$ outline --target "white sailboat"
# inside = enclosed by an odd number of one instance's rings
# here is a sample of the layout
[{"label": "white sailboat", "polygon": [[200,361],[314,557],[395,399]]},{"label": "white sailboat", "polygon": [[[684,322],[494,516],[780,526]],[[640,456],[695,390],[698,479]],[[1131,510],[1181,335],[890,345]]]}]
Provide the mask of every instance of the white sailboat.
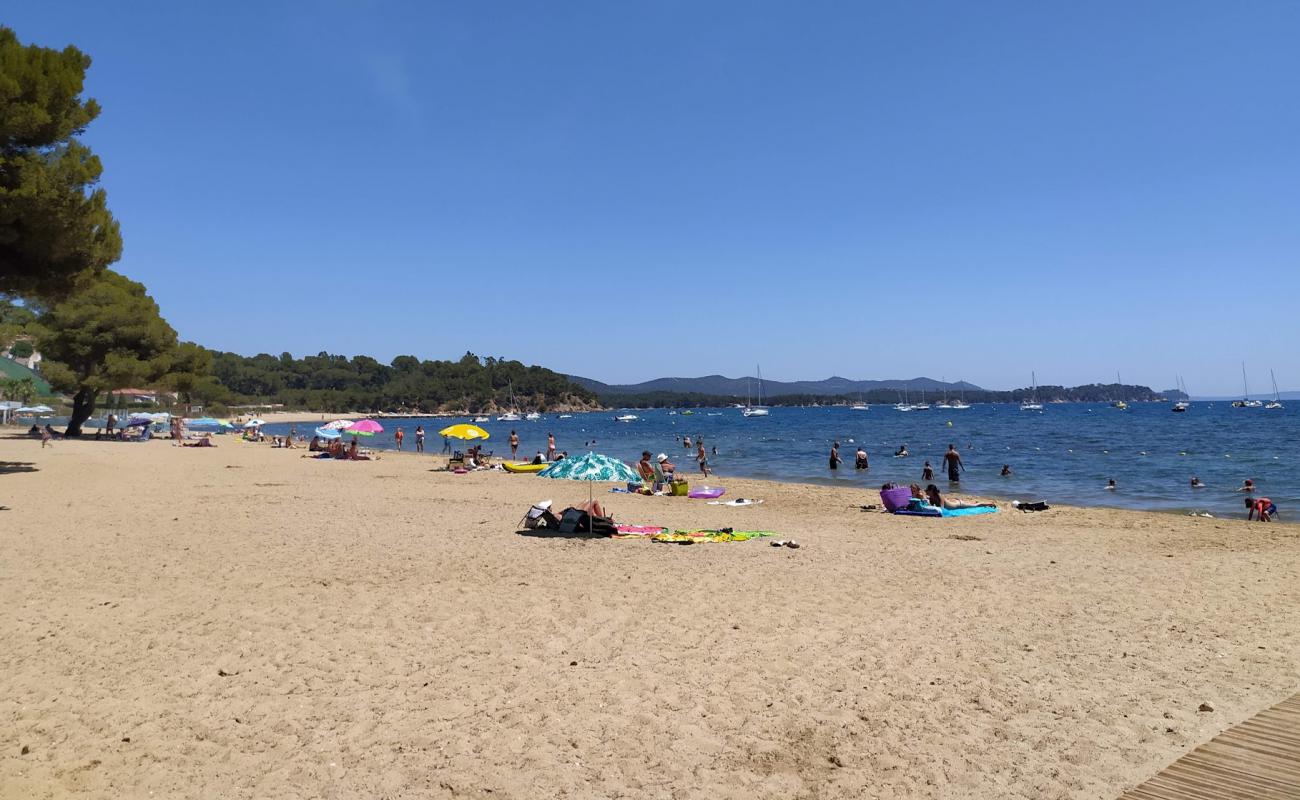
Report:
[{"label": "white sailboat", "polygon": [[901,391],[901,401],[894,406],[895,411],[905,412],[909,412],[913,410],[913,406],[907,402],[906,388]]},{"label": "white sailboat", "polygon": [[1270,368],[1270,373],[1274,394],[1274,399],[1266,404],[1263,408],[1270,409],[1283,409],[1284,407],[1280,400],[1280,395],[1278,390],[1274,371]]},{"label": "white sailboat", "polygon": [[746,406],[741,410],[744,417],[769,416],[769,410],[762,405],[763,401],[763,386],[761,374],[761,367],[756,367],[759,385],[758,394],[758,405],[750,405],[748,395]]},{"label": "white sailboat", "polygon": [[946,384],[946,375],[943,379],[945,385],[942,402],[935,406],[936,409],[951,410],[952,406],[948,400]]},{"label": "white sailboat", "polygon": [[852,405],[850,410],[855,411],[870,411],[870,406],[863,401],[861,393],[859,393],[859,398],[857,402]]},{"label": "white sailboat", "polygon": [[510,400],[510,411],[497,417],[497,420],[501,422],[517,422],[523,418],[518,413],[515,404],[515,399],[513,393],[513,386],[511,382],[509,386]]},{"label": "white sailboat", "polygon": [[950,407],[954,410],[967,410],[972,407],[964,401],[964,386],[960,391],[960,398],[958,402],[955,403]]},{"label": "white sailboat", "polygon": [[1020,410],[1025,411],[1043,411],[1043,405],[1039,403],[1036,394],[1036,373],[1031,371],[1031,396],[1029,402],[1023,402],[1020,406]]},{"label": "white sailboat", "polygon": [[912,410],[917,411],[930,410],[931,406],[925,402],[924,397],[924,391],[922,388],[921,393],[921,403],[912,405]]},{"label": "white sailboat", "polygon": [[1180,375],[1176,380],[1176,386],[1184,396],[1188,396],[1188,400],[1181,400],[1175,403],[1171,409],[1172,412],[1179,413],[1184,413],[1190,408],[1190,396],[1187,391],[1185,384]]},{"label": "white sailboat", "polygon": [[1253,400],[1249,398],[1249,393],[1246,370],[1244,362],[1242,362],[1243,390],[1243,400],[1232,402],[1232,407],[1237,408],[1262,408],[1265,404],[1259,400]]}]

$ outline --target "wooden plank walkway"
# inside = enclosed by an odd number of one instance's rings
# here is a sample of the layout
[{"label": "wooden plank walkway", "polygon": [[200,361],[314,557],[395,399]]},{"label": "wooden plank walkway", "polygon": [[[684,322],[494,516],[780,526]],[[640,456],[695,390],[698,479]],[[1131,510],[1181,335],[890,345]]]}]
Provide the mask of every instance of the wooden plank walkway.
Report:
[{"label": "wooden plank walkway", "polygon": [[1121,800],[1300,800],[1300,693],[1228,730],[1182,757],[1159,774],[1122,796]]}]

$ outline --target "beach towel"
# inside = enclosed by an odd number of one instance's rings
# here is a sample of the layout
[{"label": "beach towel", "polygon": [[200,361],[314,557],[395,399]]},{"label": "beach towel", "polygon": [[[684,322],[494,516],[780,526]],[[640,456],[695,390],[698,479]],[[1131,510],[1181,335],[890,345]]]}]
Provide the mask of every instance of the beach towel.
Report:
[{"label": "beach towel", "polygon": [[763,499],[752,499],[738,498],[730,501],[721,501],[715,500],[706,502],[709,505],[722,505],[736,507],[755,505],[763,503]]},{"label": "beach towel", "polygon": [[955,509],[943,509],[927,504],[915,504],[893,512],[898,515],[935,517],[951,517],[980,515],[997,512],[997,507],[978,507]]},{"label": "beach towel", "polygon": [[616,531],[611,538],[620,539],[635,539],[644,540],[653,535],[667,533],[667,528],[655,526],[643,526],[620,524],[615,526]]},{"label": "beach towel", "polygon": [[776,531],[734,531],[725,528],[720,529],[678,530],[668,533],[663,533],[651,536],[652,541],[664,543],[691,544],[709,542],[734,542],[776,536]]}]

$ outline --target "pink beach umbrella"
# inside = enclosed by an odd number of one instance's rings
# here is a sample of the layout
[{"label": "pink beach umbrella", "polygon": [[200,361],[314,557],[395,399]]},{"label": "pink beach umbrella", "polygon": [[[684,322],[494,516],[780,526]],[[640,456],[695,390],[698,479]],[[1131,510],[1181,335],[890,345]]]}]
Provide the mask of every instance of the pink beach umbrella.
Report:
[{"label": "pink beach umbrella", "polygon": [[370,436],[383,431],[383,427],[376,421],[369,419],[364,419],[355,422],[341,432],[345,434],[360,435]]}]

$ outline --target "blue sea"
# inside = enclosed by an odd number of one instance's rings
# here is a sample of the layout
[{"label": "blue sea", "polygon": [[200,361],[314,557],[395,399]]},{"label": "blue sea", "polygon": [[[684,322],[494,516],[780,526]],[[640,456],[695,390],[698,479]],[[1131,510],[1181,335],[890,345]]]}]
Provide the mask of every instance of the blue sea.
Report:
[{"label": "blue sea", "polygon": [[[745,418],[737,408],[693,409],[691,414],[663,409],[575,414],[565,420],[549,414],[538,421],[480,423],[492,435],[485,447],[508,457],[508,432],[519,432],[521,461],[545,448],[547,432],[554,432],[558,449],[578,454],[593,450],[634,463],[644,450],[667,453],[682,471],[698,474],[693,452],[682,447],[681,437],[704,438],[716,476],[708,483],[725,486],[727,476],[861,488],[863,502],[873,502],[880,484],[920,482],[924,461],[932,463],[941,489],[949,489],[940,461],[950,442],[957,446],[967,468],[956,491],[1012,499],[1038,499],[1060,503],[1244,516],[1242,494],[1233,491],[1248,477],[1279,506],[1284,520],[1300,514],[1300,402],[1282,410],[1236,409],[1227,402],[1194,402],[1187,413],[1171,413],[1171,404],[1133,404],[1127,411],[1096,404],[1048,404],[1042,412],[1021,411],[1016,405],[975,405],[968,410],[895,411],[891,406],[872,406],[868,412],[842,407],[772,408],[769,416]],[[400,426],[406,432],[405,450],[414,449],[413,428],[422,424],[428,433],[427,452],[437,455],[443,444],[435,431],[467,419],[443,418],[381,419],[386,431],[364,441],[368,447],[393,448],[392,433]],[[870,470],[857,472],[852,465],[859,444],[869,453]],[[838,440],[844,464],[834,472],[828,467],[830,445]],[[289,424],[267,425],[267,433],[286,434]],[[639,418],[631,423],[616,422],[613,416],[629,413]],[[893,453],[906,442],[911,456],[897,459]],[[1198,476],[1208,488],[1190,489],[1191,476]],[[998,474],[1005,463],[1013,472],[1009,478]],[[311,434],[311,425],[298,424],[299,433]],[[1112,477],[1118,489],[1104,488]]]}]

